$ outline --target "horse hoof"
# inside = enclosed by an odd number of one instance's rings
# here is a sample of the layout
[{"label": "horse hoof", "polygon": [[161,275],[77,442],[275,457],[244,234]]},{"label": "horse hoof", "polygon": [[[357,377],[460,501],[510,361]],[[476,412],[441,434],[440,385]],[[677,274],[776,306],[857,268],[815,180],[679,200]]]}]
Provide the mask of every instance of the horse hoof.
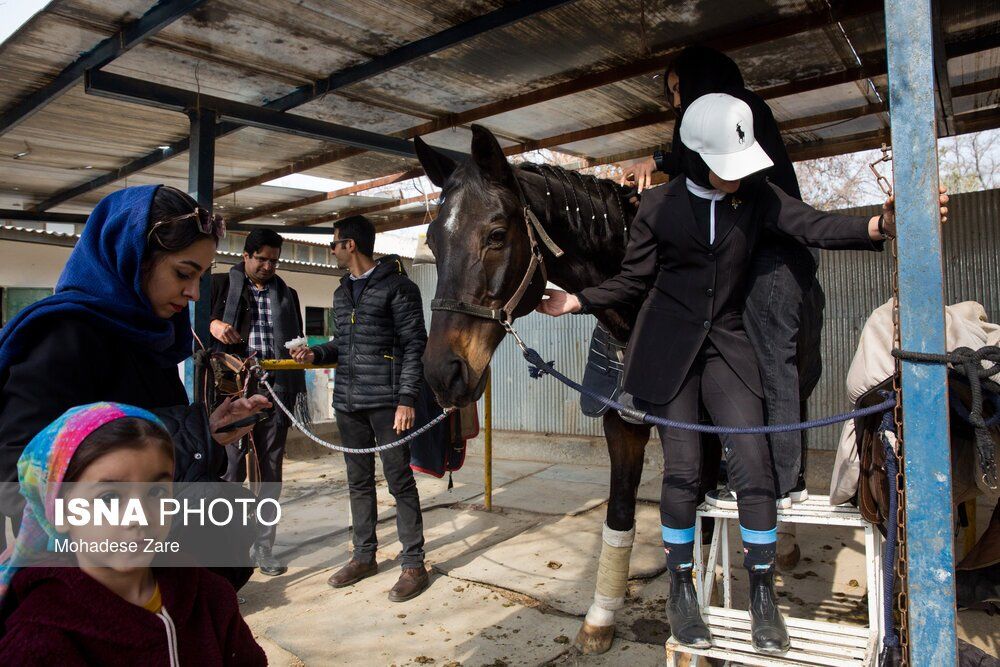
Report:
[{"label": "horse hoof", "polygon": [[608,651],[611,647],[615,633],[615,628],[613,625],[609,626],[595,626],[591,625],[585,621],[578,634],[575,641],[576,644],[583,654],[602,654]]},{"label": "horse hoof", "polygon": [[791,551],[777,554],[776,559],[776,563],[779,569],[784,570],[790,570],[795,568],[799,563],[801,556],[801,552],[797,542]]}]

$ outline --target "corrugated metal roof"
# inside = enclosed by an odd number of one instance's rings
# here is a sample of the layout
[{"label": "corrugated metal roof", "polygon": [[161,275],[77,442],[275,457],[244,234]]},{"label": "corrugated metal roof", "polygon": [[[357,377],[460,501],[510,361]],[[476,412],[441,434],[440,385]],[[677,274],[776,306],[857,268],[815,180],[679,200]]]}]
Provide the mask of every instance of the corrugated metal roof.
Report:
[{"label": "corrugated metal roof", "polygon": [[[484,113],[480,121],[503,136],[501,143],[544,138],[624,120],[662,109],[662,82],[649,67],[621,77],[600,75],[702,39],[749,45],[729,49],[751,88],[785,87],[781,95],[769,98],[779,122],[861,106],[886,98],[884,72],[864,63],[874,89],[864,80],[791,93],[786,86],[817,76],[834,75],[859,65],[858,57],[881,53],[884,48],[884,19],[878,10],[777,38],[767,37],[774,25],[832,11],[822,0],[645,0],[575,0],[386,71],[295,108],[294,113],[381,133],[405,133],[421,124],[532,93],[539,97],[523,108]],[[498,0],[393,0],[301,0],[293,6],[279,0],[207,0],[198,9],[170,24],[104,67],[106,71],[261,105],[301,86],[506,5]],[[0,208],[28,208],[63,189],[80,184],[187,136],[189,124],[182,114],[89,96],[79,84],[0,138]],[[0,47],[0,110],[5,110],[51,79],[78,56],[151,8],[155,0],[55,0]],[[942,32],[953,55],[948,65],[952,87],[1000,77],[999,9],[995,2],[941,0]],[[333,144],[245,127],[216,141],[216,187],[229,186],[331,151]],[[645,152],[669,139],[672,123],[664,122],[565,144],[559,148],[586,158]],[[163,182],[185,188],[188,162],[185,153],[71,200],[55,210],[86,213],[103,195],[126,184]],[[417,162],[368,152],[315,166],[308,173],[351,182],[403,171]],[[789,145],[840,138],[885,128],[885,113],[798,129],[785,133]],[[256,186],[221,199],[229,213],[305,197],[303,191]],[[310,205],[278,217],[290,223],[380,200],[355,197]],[[955,113],[997,108],[997,90],[955,98]],[[468,131],[460,126],[428,134],[431,143],[468,150]],[[566,96],[545,91],[598,75],[594,85]],[[27,148],[31,153],[17,161],[11,157]]]}]

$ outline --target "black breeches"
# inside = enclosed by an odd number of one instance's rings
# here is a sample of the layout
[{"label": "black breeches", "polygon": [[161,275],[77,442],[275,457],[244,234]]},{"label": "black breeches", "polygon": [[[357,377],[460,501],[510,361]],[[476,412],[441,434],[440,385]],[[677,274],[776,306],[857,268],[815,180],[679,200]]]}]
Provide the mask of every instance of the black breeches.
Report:
[{"label": "black breeches", "polygon": [[[656,416],[684,422],[697,422],[699,397],[714,424],[721,426],[753,426],[764,424],[762,399],[749,390],[710,341],[706,341],[676,396],[667,404],[650,404],[636,399],[637,406]],[[741,527],[755,531],[767,531],[776,527],[775,491],[770,453],[765,435],[722,435],[721,439],[727,463],[730,487],[737,495]],[[664,454],[664,472],[660,501],[661,523],[668,528],[685,529],[694,525],[702,465],[702,442],[698,433],[658,426]]]}]

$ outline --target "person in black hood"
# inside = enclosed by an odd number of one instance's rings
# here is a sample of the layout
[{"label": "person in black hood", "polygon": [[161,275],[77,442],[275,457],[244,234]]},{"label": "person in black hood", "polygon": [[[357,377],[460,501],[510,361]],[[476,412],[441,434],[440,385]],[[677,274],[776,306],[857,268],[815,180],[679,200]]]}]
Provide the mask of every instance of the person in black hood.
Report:
[{"label": "person in black hood", "polygon": [[[819,212],[763,180],[744,184],[744,179],[771,166],[773,162],[755,141],[750,105],[728,94],[712,94],[701,95],[686,110],[681,136],[691,155],[684,157],[684,175],[646,194],[630,227],[627,250],[618,275],[575,294],[550,289],[536,310],[554,316],[641,305],[624,358],[624,391],[632,395],[638,409],[665,420],[696,423],[701,405],[716,424],[727,426],[756,426],[764,421],[762,374],[743,323],[744,290],[754,251],[766,229],[801,243],[831,249],[880,250],[885,235],[894,233],[894,205],[890,197],[880,217],[841,216]],[[750,582],[750,634],[753,647],[761,653],[782,654],[789,648],[789,636],[777,607],[774,585],[777,531],[775,486],[767,440],[761,434],[726,434],[722,436],[731,485],[736,490],[744,559]],[[661,529],[671,583],[666,612],[673,637],[685,645],[706,648],[713,639],[702,618],[692,577],[699,479],[703,458],[701,442],[694,431],[658,426],[665,464],[660,499]]]},{"label": "person in black hood", "polygon": [[[774,232],[764,231],[753,255],[743,319],[761,367],[768,424],[795,423],[805,416],[804,404],[821,375],[820,337],[824,296],[816,277],[819,253]],[[664,95],[677,113],[670,154],[654,154],[654,158],[634,167],[640,192],[649,182],[651,172],[657,168],[672,177],[699,172],[690,153],[678,136],[685,107],[707,93],[726,93],[743,101],[752,109],[754,136],[774,165],[745,180],[741,188],[753,188],[764,178],[782,189],[787,195],[802,200],[798,181],[771,109],[760,96],[747,89],[737,64],[723,53],[702,45],[685,48],[664,72]],[[778,497],[783,506],[806,499],[805,478],[806,447],[800,431],[769,435]],[[736,507],[729,490],[709,491],[708,501],[727,507]],[[780,549],[782,563],[795,546],[792,542],[787,549]]]},{"label": "person in black hood", "polygon": [[[391,255],[374,260],[375,226],[363,216],[353,216],[336,222],[331,246],[341,268],[349,269],[334,295],[333,306],[337,334],[331,342],[309,348],[298,348],[291,353],[298,362],[337,363],[333,404],[343,444],[351,448],[364,448],[391,443],[414,425],[416,400],[423,378],[422,358],[427,338],[419,289],[406,275],[399,257]],[[401,576],[389,594],[389,600],[400,602],[414,598],[429,586],[429,576],[424,564],[424,539],[418,491],[410,464],[409,446],[403,445],[380,452],[385,478],[396,503],[398,536],[403,546]],[[335,588],[349,586],[377,572],[376,499],[374,454],[345,454],[352,514],[354,553],[348,564],[331,576],[328,583]]]}]

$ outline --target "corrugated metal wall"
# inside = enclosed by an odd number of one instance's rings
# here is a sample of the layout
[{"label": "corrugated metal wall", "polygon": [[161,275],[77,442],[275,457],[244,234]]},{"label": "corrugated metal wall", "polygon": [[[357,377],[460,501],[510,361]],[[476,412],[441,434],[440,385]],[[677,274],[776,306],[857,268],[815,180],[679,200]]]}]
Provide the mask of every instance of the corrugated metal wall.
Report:
[{"label": "corrugated metal wall", "polygon": [[[892,274],[890,253],[836,252],[823,251],[819,276],[826,293],[822,347],[825,373],[810,401],[810,416],[820,416],[841,412],[849,407],[844,381],[861,329],[870,312],[891,296]],[[994,321],[1000,314],[1000,190],[954,195],[944,235],[947,304],[972,299],[980,302]],[[575,435],[602,435],[600,420],[584,417],[579,409],[578,396],[551,378],[531,380],[525,362],[511,340],[505,338],[493,360],[495,429]],[[585,315],[553,319],[534,314],[518,320],[518,329],[524,339],[547,359],[555,359],[559,369],[574,379],[581,379],[594,318]],[[421,289],[428,323],[437,270],[430,264],[413,267],[411,274]],[[821,449],[835,449],[840,427],[828,427],[811,433],[810,446]],[[845,212],[875,215],[879,207],[866,207]]]}]

